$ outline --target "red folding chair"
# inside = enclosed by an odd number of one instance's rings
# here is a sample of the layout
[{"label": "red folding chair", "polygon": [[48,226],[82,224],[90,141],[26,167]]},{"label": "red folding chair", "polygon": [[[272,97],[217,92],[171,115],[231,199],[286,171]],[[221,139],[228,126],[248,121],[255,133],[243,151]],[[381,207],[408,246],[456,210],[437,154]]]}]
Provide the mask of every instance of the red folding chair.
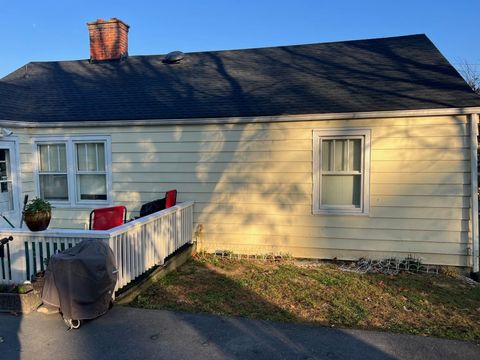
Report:
[{"label": "red folding chair", "polygon": [[166,192],[165,201],[165,208],[168,208],[176,205],[177,190],[175,188],[174,190],[170,190]]},{"label": "red folding chair", "polygon": [[90,214],[89,223],[89,230],[107,230],[115,227],[121,225],[126,222],[127,210],[125,206],[113,206],[115,207],[100,208],[92,210]]}]

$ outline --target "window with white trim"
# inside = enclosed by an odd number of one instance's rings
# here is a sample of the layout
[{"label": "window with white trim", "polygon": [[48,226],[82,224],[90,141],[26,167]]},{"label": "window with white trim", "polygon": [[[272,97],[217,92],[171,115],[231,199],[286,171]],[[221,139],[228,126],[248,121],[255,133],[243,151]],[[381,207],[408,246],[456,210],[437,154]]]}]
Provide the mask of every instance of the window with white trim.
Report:
[{"label": "window with white trim", "polygon": [[73,206],[77,205],[108,204],[110,199],[109,192],[111,188],[110,159],[110,138],[103,136],[85,136],[81,137],[55,137],[35,138],[34,143],[37,162],[36,166],[37,172],[37,195],[58,205]]},{"label": "window with white trim", "polygon": [[370,129],[338,129],[336,130],[313,130],[314,139],[313,176],[313,214],[368,214],[369,208],[369,184],[370,162]]},{"label": "window with white trim", "polygon": [[37,150],[38,152],[38,173],[39,193],[40,197],[49,200],[68,201],[68,189],[66,151],[66,144],[62,143],[48,143],[46,144],[38,144]]},{"label": "window with white trim", "polygon": [[105,165],[105,147],[104,143],[93,142],[91,143],[85,143],[77,142],[75,143],[76,157],[76,174],[77,192],[76,190],[77,201],[86,200],[107,200],[107,177]]}]

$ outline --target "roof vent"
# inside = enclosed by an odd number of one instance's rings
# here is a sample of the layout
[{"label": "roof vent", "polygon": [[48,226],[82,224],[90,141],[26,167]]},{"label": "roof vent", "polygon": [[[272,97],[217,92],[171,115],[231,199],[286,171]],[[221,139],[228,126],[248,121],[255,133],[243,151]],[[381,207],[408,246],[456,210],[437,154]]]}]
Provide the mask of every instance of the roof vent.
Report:
[{"label": "roof vent", "polygon": [[184,59],[185,55],[183,52],[179,51],[175,51],[168,53],[165,57],[164,62],[166,63],[173,64],[178,63]]}]

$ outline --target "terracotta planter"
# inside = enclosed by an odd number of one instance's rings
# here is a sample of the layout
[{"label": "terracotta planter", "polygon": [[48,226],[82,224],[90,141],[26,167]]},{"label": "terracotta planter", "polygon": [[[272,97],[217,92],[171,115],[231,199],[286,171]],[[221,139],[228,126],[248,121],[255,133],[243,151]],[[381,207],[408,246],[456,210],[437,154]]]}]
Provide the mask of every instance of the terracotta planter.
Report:
[{"label": "terracotta planter", "polygon": [[47,229],[51,219],[51,211],[37,211],[39,212],[29,213],[25,213],[24,216],[24,220],[28,228],[32,231],[42,231]]}]

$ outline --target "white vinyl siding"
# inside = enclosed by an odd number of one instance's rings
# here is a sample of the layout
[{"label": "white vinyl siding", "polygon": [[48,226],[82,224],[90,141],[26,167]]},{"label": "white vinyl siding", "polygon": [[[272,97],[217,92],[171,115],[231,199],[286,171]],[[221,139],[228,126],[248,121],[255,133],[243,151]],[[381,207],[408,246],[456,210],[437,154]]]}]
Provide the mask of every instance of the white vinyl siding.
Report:
[{"label": "white vinyl siding", "polygon": [[[22,191],[35,196],[35,168],[32,154],[34,138],[111,134],[111,161],[105,161],[112,169],[111,204],[127,206],[129,213],[135,216],[143,203],[163,197],[166,190],[177,188],[179,201],[194,200],[194,222],[203,227],[196,237],[198,249],[209,251],[224,249],[239,253],[261,254],[282,252],[296,257],[354,259],[361,257],[380,258],[386,256],[417,256],[427,263],[468,266],[471,246],[470,231],[470,157],[469,128],[465,116],[426,116],[420,117],[308,121],[285,123],[268,123],[215,125],[95,126],[72,128],[19,129]],[[312,214],[313,184],[312,164],[313,152],[312,130],[316,129],[329,130],[371,128],[370,199],[368,216]],[[52,227],[85,228],[92,205],[82,207],[74,206],[53,208]]]},{"label": "white vinyl siding", "polygon": [[312,202],[314,214],[368,214],[369,210],[370,137],[370,129],[354,129],[320,130],[313,130],[313,198]]},{"label": "white vinyl siding", "polygon": [[36,181],[37,195],[50,201],[56,206],[86,206],[108,204],[110,200],[108,195],[111,188],[110,181],[111,175],[108,170],[110,166],[107,160],[110,156],[110,145],[109,137],[101,136],[74,136],[70,137],[39,137],[34,139],[36,158]]}]

